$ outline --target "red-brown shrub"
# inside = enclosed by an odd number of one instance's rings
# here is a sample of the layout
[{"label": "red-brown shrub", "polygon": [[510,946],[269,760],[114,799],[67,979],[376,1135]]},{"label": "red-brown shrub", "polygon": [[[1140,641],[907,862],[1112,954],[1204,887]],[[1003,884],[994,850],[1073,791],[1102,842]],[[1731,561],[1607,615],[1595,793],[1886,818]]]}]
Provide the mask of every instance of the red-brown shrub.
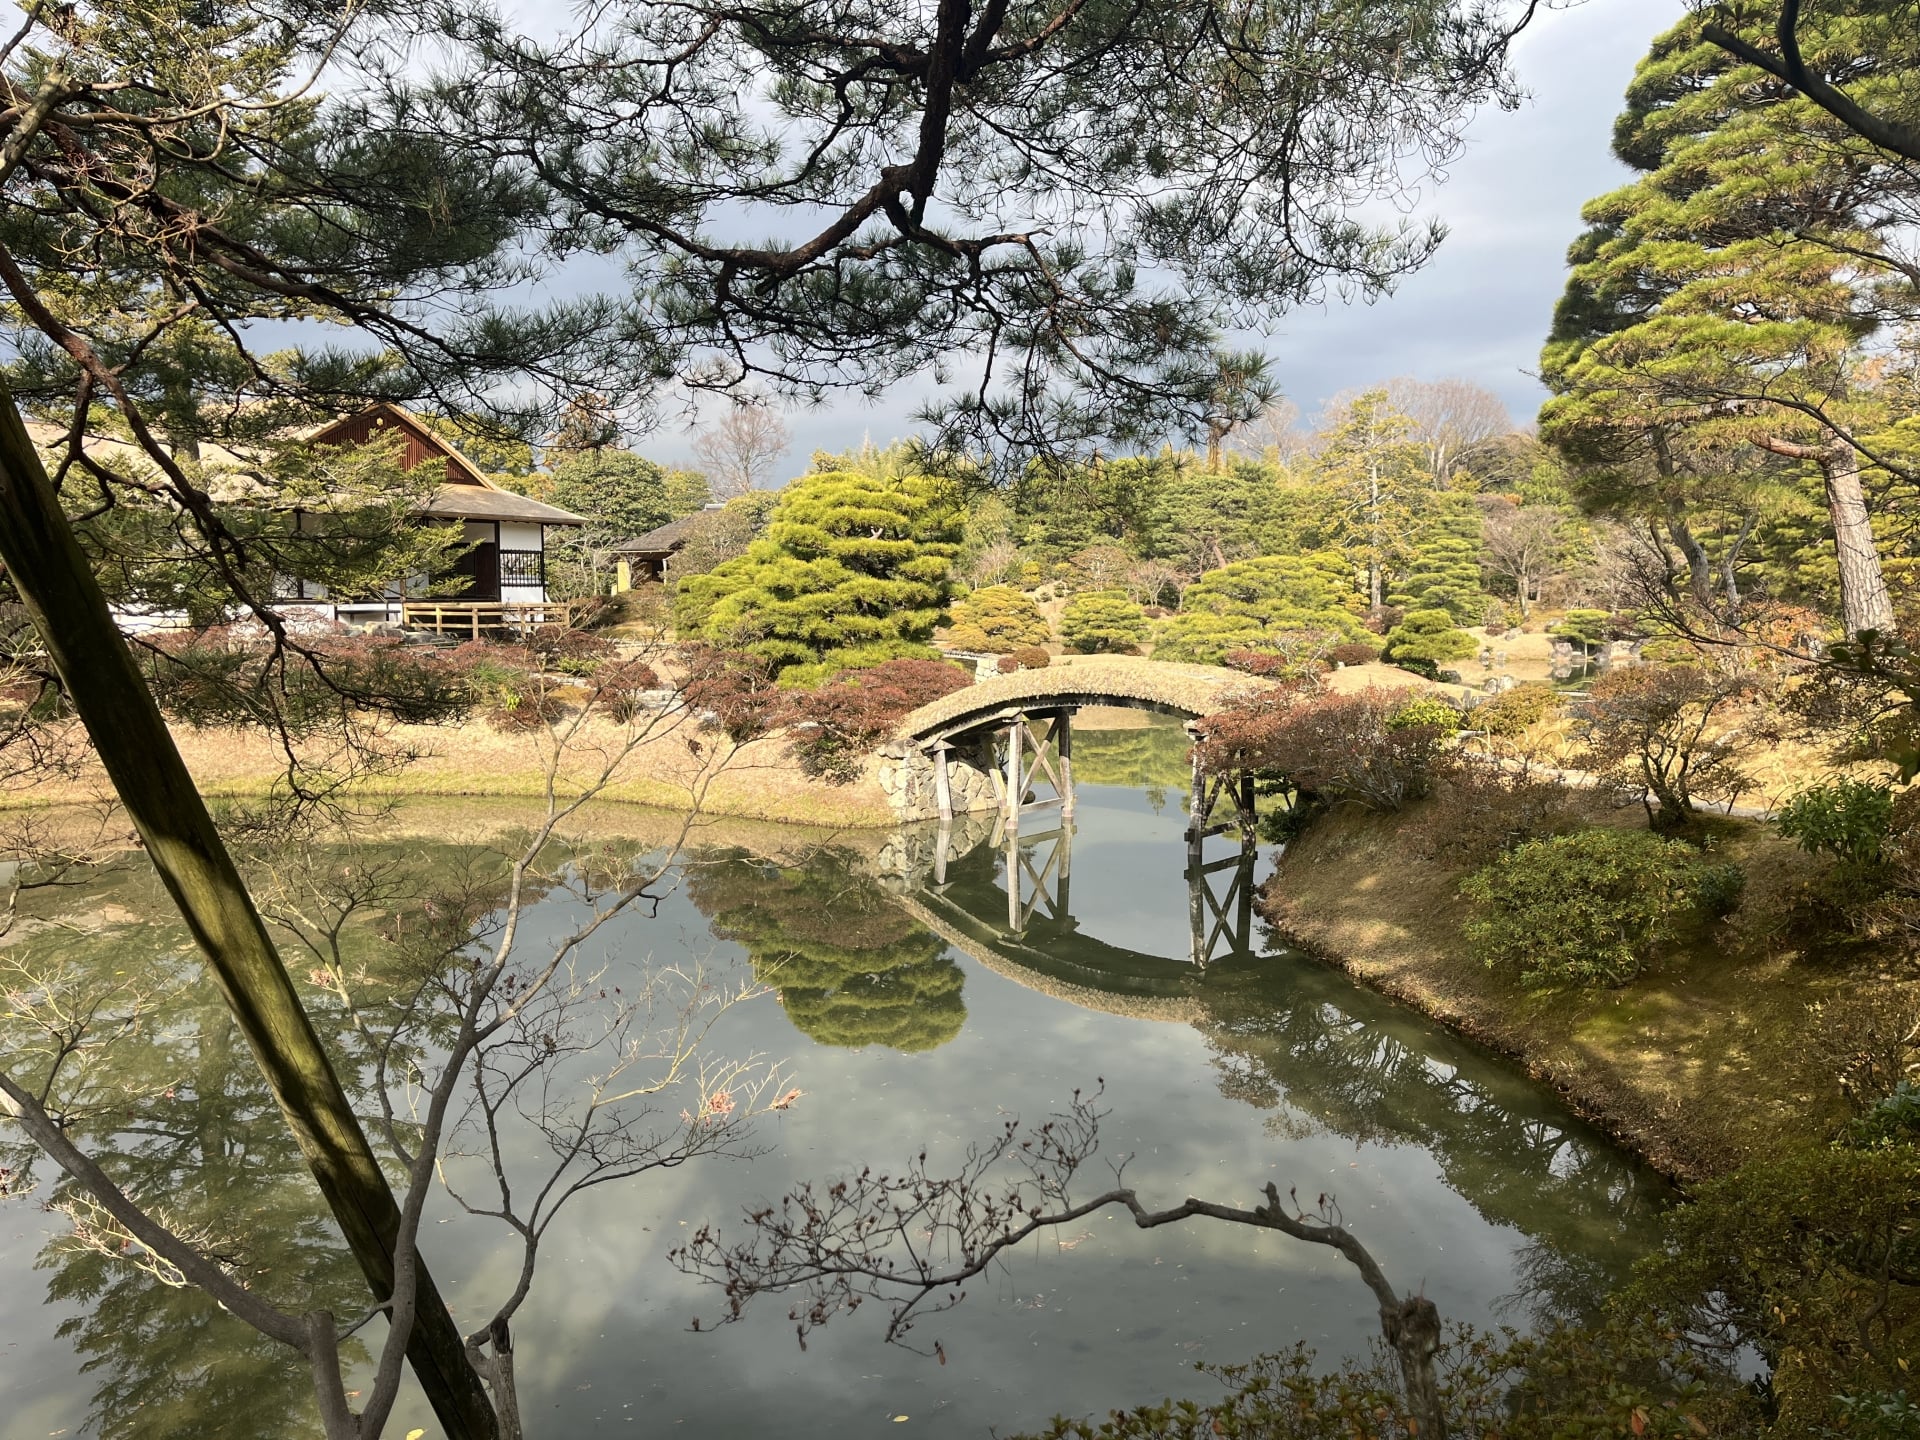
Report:
[{"label": "red-brown shrub", "polygon": [[1380,647],[1361,641],[1342,643],[1329,651],[1327,658],[1331,661],[1344,665],[1357,665],[1373,663],[1379,659]]},{"label": "red-brown shrub", "polygon": [[1426,794],[1432,781],[1453,756],[1451,737],[1439,726],[1388,727],[1401,705],[1399,693],[1372,689],[1347,695],[1325,693],[1317,685],[1299,684],[1280,692],[1267,692],[1202,720],[1201,765],[1210,770],[1249,769],[1286,783],[1303,794],[1332,804],[1353,803],[1386,813]]},{"label": "red-brown shrub", "polygon": [[796,731],[792,747],[804,773],[836,783],[847,783],[858,778],[865,756],[912,711],[941,696],[972,684],[972,677],[964,668],[944,661],[898,659],[865,669],[844,672],[826,685],[810,691],[790,692],[788,718]]},{"label": "red-brown shrub", "polygon": [[709,714],[733,742],[742,743],[761,736],[781,723],[787,711],[787,694],[777,689],[772,665],[761,657],[699,643],[682,646],[678,654],[684,671],[680,689],[684,701],[697,714]]},{"label": "red-brown shrub", "polygon": [[1049,667],[1051,660],[1050,652],[1041,647],[1027,645],[1000,657],[998,667],[1002,673],[1009,673],[1021,669],[1043,669]]}]

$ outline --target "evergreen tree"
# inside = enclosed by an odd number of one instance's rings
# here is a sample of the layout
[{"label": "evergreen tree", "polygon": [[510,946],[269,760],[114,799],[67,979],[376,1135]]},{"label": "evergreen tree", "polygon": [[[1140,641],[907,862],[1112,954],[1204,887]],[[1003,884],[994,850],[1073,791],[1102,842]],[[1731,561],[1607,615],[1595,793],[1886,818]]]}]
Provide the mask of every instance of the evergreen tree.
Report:
[{"label": "evergreen tree", "polygon": [[917,926],[879,885],[852,872],[852,862],[831,852],[818,852],[797,865],[775,866],[743,857],[695,866],[689,878],[689,897],[713,922],[714,934],[745,945],[757,980],[774,987],[793,1026],[818,1043],[853,1048],[876,1044],[911,1053],[934,1049],[957,1036],[965,1021],[964,972],[948,957],[945,942]]},{"label": "evergreen tree", "polygon": [[1488,597],[1482,584],[1483,526],[1481,514],[1471,497],[1460,494],[1441,494],[1430,497],[1423,505],[1414,534],[1412,559],[1389,599],[1391,605],[1410,610],[1442,608],[1463,624],[1477,623],[1484,614]]},{"label": "evergreen tree", "polygon": [[1391,576],[1413,556],[1414,506],[1433,483],[1423,466],[1423,450],[1414,438],[1412,420],[1391,408],[1384,389],[1374,389],[1355,397],[1329,430],[1320,451],[1315,479],[1328,496],[1331,539],[1360,572],[1370,614],[1379,615],[1384,607]]},{"label": "evergreen tree", "polygon": [[1326,629],[1354,639],[1364,632],[1357,618],[1351,565],[1336,552],[1316,552],[1302,555],[1264,557],[1236,562],[1206,575],[1185,590],[1181,612],[1164,623],[1152,658],[1217,664],[1227,651],[1256,647],[1277,632]]},{"label": "evergreen tree", "polygon": [[772,662],[787,683],[799,683],[849,667],[904,656],[932,656],[926,642],[943,618],[963,521],[952,482],[912,474],[892,480],[832,470],[803,476],[781,492],[763,535],[740,557],[678,584],[675,606],[676,624],[682,634],[698,633],[716,645],[749,651]]},{"label": "evergreen tree", "polygon": [[1628,107],[1616,126],[1615,149],[1643,178],[1587,206],[1588,231],[1569,253],[1573,269],[1542,363],[1555,396],[1541,412],[1543,435],[1618,477],[1641,472],[1688,564],[1691,591],[1704,603],[1712,593],[1709,559],[1687,526],[1683,509],[1731,475],[1711,455],[1741,449],[1818,470],[1838,558],[1842,621],[1848,633],[1891,627],[1892,613],[1868,512],[1857,431],[1877,419],[1861,385],[1862,343],[1912,296],[1911,278],[1887,248],[1874,207],[1890,193],[1878,177],[1882,157],[1843,133],[1814,107],[1702,41],[1700,20],[1691,17],[1657,39],[1628,92]]},{"label": "evergreen tree", "polygon": [[1002,655],[1024,647],[1047,645],[1054,638],[1050,626],[1033,599],[1013,586],[997,585],[976,590],[953,606],[949,642],[960,649]]},{"label": "evergreen tree", "polygon": [[553,468],[548,494],[551,503],[583,516],[589,522],[580,529],[580,542],[593,551],[642,535],[672,519],[664,471],[655,463],[629,451],[610,447],[570,453]]},{"label": "evergreen tree", "polygon": [[1061,636],[1067,647],[1079,653],[1134,653],[1148,640],[1150,629],[1142,608],[1117,590],[1077,594],[1065,607],[1061,620]]},{"label": "evergreen tree", "polygon": [[666,470],[664,477],[664,497],[669,520],[677,520],[700,512],[713,502],[713,493],[708,478],[703,472],[675,467]]}]

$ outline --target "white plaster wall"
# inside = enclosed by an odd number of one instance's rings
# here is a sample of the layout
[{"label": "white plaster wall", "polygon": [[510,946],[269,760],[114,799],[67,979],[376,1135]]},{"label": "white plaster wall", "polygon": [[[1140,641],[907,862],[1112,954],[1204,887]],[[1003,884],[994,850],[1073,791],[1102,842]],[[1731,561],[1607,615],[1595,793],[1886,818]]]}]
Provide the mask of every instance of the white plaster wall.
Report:
[{"label": "white plaster wall", "polygon": [[536,523],[502,521],[499,526],[500,536],[499,543],[502,549],[538,551],[542,549],[542,539],[543,527]]}]

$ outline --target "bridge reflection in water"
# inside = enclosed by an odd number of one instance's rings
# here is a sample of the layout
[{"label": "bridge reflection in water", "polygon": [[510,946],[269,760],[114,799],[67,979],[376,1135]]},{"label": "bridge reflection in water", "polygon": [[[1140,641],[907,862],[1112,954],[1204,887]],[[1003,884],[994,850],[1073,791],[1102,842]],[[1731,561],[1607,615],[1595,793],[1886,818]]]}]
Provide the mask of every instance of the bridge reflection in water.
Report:
[{"label": "bridge reflection in water", "polygon": [[1252,922],[1256,853],[1250,846],[1186,867],[1190,948],[1178,955],[1171,931],[1107,913],[1108,907],[1167,895],[1147,871],[1186,852],[1165,821],[1152,826],[1162,838],[1115,859],[1110,829],[1130,820],[1084,793],[1080,837],[1086,860],[1126,874],[1085,873],[1084,920],[1073,911],[1073,832],[1067,827],[1012,835],[991,816],[956,816],[953,828],[904,831],[888,865],[900,905],[918,924],[1008,980],[1081,1007],[1136,1019],[1190,1024],[1206,1041],[1222,1092],[1268,1112],[1276,1140],[1333,1132],[1359,1143],[1421,1146],[1435,1157],[1444,1181],[1491,1221],[1527,1235],[1513,1305],[1542,1316],[1584,1314],[1623,1279],[1628,1261],[1651,1245],[1669,1188],[1510,1065],[1305,956],[1275,946]]},{"label": "bridge reflection in water", "polygon": [[1253,901],[1257,847],[1247,835],[1226,855],[1208,859],[1203,844],[1188,843],[1184,873],[1191,943],[1184,957],[1150,956],[1080,933],[1071,904],[1073,839],[1076,823],[1071,815],[1058,815],[1051,829],[1024,832],[1008,825],[1002,813],[957,817],[954,822],[902,837],[900,877],[931,914],[968,933],[978,932],[986,912],[982,904],[988,890],[1004,890],[1004,907],[996,907],[991,934],[977,937],[1053,959],[1070,954],[1068,963],[1098,977],[1154,969],[1177,981],[1191,968],[1254,952]]}]

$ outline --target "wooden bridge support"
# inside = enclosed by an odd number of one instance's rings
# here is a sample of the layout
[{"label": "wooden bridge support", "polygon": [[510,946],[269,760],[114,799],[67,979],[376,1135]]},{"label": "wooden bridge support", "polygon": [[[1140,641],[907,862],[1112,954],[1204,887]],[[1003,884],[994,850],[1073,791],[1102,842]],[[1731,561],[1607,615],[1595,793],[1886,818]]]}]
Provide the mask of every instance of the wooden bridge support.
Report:
[{"label": "wooden bridge support", "polygon": [[[1048,919],[1059,921],[1071,918],[1070,894],[1072,827],[1064,822],[1054,829],[1027,837],[1008,826],[1001,833],[1007,887],[1009,936],[1023,935],[1034,916],[1044,910]],[[1043,845],[1052,842],[1042,863],[1035,864]]]},{"label": "wooden bridge support", "polygon": [[[1203,769],[1196,745],[1192,759],[1192,776],[1189,794],[1189,820],[1186,835],[1190,856],[1197,859],[1205,838],[1239,828],[1244,849],[1252,847],[1258,837],[1253,774],[1249,771],[1209,774]],[[1217,822],[1214,817],[1230,801],[1234,812],[1232,819]]]},{"label": "wooden bridge support", "polygon": [[[1236,853],[1206,864],[1190,853],[1190,862],[1184,875],[1188,883],[1191,936],[1190,961],[1201,968],[1225,955],[1251,953],[1255,862],[1258,853],[1250,842]],[[1212,877],[1231,871],[1225,895],[1216,895]]]},{"label": "wooden bridge support", "polygon": [[[1057,805],[1063,822],[1070,821],[1075,811],[1071,764],[1071,708],[1041,711],[1009,710],[996,719],[996,738],[1003,748],[1000,759],[991,769],[1006,830],[1018,834],[1022,814]],[[945,797],[945,741],[935,745],[936,796]],[[1029,793],[1043,776],[1054,792],[1051,796],[1029,799]],[[943,814],[950,813],[950,799],[943,799]],[[1044,730],[1036,728],[1036,721],[1047,722]]]}]

